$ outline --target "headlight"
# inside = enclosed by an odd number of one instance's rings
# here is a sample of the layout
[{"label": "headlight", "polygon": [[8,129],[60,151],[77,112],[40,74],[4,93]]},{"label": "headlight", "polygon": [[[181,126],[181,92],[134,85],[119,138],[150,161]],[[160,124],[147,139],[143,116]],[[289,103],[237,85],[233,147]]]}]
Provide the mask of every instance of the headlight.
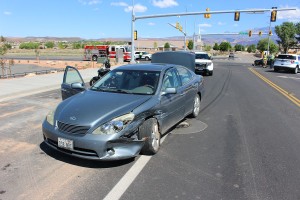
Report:
[{"label": "headlight", "polygon": [[57,109],[51,111],[47,114],[46,118],[47,122],[53,126],[54,124],[54,118],[55,110]]},{"label": "headlight", "polygon": [[207,66],[211,66],[213,64],[211,63],[207,63]]},{"label": "headlight", "polygon": [[100,126],[91,133],[94,134],[112,134],[117,133],[124,129],[134,118],[134,114],[133,113],[129,113],[122,116],[116,118]]}]

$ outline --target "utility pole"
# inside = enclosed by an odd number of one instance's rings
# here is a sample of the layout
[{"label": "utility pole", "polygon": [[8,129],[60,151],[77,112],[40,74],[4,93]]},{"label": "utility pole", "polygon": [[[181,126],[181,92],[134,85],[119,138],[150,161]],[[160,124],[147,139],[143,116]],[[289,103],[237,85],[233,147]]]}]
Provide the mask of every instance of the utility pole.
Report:
[{"label": "utility pole", "polygon": [[132,16],[131,31],[131,59],[130,63],[133,64],[135,64],[134,54],[135,52],[134,37],[134,30],[135,32],[134,28],[135,22],[134,24],[135,20],[134,5],[134,0],[132,0]]}]

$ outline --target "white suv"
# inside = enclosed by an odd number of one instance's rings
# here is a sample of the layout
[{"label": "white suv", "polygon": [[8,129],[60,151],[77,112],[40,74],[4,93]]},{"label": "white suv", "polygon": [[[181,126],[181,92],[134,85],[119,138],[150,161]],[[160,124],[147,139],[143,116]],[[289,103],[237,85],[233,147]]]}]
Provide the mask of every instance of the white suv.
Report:
[{"label": "white suv", "polygon": [[291,71],[296,74],[298,73],[299,69],[300,56],[295,54],[281,54],[275,59],[274,64],[274,71],[276,72],[280,70],[284,70]]},{"label": "white suv", "polygon": [[195,52],[195,64],[196,64],[195,68],[195,72],[197,73],[201,73],[205,75],[209,75],[212,76],[213,74],[213,62],[211,61],[211,57],[205,52]]},{"label": "white suv", "polygon": [[[134,56],[137,61],[139,59],[148,61],[152,59],[152,54],[149,53],[145,51],[135,51],[135,52]],[[140,58],[140,53],[142,53],[141,56]]]}]

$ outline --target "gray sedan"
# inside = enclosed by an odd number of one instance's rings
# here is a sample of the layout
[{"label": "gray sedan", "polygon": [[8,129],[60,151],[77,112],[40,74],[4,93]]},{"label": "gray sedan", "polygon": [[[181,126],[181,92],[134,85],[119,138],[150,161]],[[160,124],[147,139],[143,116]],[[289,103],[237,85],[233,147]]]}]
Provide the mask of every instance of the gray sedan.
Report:
[{"label": "gray sedan", "polygon": [[62,152],[81,158],[99,160],[114,160],[125,159],[137,156],[140,153],[150,155],[157,153],[159,149],[161,136],[166,133],[169,129],[187,116],[197,117],[200,110],[200,103],[203,93],[203,77],[184,67],[172,64],[138,64],[134,65],[127,65],[119,67],[111,71],[93,85],[90,89],[86,89],[82,78],[80,74],[75,68],[68,66],[65,71],[64,78],[62,85],[62,96],[65,100],[60,103],[55,110],[51,111],[46,117],[42,125],[44,142],[51,147]]}]

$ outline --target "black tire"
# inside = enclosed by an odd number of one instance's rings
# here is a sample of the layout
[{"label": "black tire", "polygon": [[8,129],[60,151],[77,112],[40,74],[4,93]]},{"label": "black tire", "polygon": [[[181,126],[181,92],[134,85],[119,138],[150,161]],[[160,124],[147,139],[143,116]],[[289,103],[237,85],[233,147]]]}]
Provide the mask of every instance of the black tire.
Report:
[{"label": "black tire", "polygon": [[193,110],[191,114],[191,117],[195,118],[199,115],[200,111],[200,107],[201,103],[199,94],[196,94],[194,100]]},{"label": "black tire", "polygon": [[209,74],[211,77],[213,75],[213,71],[210,71]]},{"label": "black tire", "polygon": [[89,83],[91,87],[95,82],[99,79],[96,79],[94,76],[90,81]]},{"label": "black tire", "polygon": [[147,155],[153,155],[157,153],[159,149],[160,145],[161,133],[160,135],[158,124],[156,119],[152,118],[148,119],[139,127],[139,139],[145,139],[145,143],[141,151],[142,154]]},{"label": "black tire", "polygon": [[274,72],[278,72],[278,68],[274,66]]},{"label": "black tire", "polygon": [[298,67],[297,65],[293,71],[294,74],[297,74],[298,72]]},{"label": "black tire", "polygon": [[145,60],[148,61],[150,60],[149,57],[145,57]]},{"label": "black tire", "polygon": [[97,61],[97,56],[95,55],[92,56],[92,61]]}]

